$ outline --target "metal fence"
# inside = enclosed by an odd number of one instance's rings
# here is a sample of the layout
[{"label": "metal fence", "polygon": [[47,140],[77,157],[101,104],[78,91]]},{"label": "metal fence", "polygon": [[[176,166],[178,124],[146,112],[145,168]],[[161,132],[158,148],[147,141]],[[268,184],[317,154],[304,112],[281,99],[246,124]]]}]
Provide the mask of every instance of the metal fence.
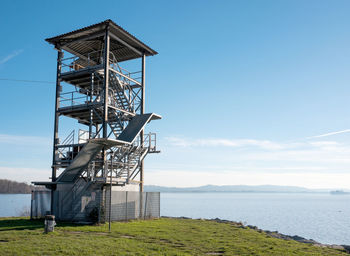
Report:
[{"label": "metal fence", "polygon": [[31,219],[38,218],[44,218],[47,213],[50,212],[51,195],[51,191],[32,191],[31,202]]},{"label": "metal fence", "polygon": [[[90,196],[83,194],[76,198],[73,195],[65,194],[65,198],[69,198],[71,200],[55,200],[58,204],[55,208],[56,219],[70,221],[99,221],[103,222],[109,220],[109,214],[111,211],[111,221],[124,221],[134,219],[141,219],[160,218],[160,192],[117,191],[112,191],[112,199],[110,202],[110,192],[108,188],[103,191],[99,190],[90,192]],[[50,211],[51,195],[51,191],[32,191],[31,212],[31,218],[44,218],[46,214]],[[97,210],[98,218],[92,219],[94,210]],[[59,194],[56,190],[55,194],[58,199]]]},{"label": "metal fence", "polygon": [[111,221],[117,221],[135,219],[141,219],[160,218],[160,192],[147,192],[125,191],[112,191],[112,199],[110,205],[110,192],[111,191],[107,190],[105,200],[105,220],[108,221],[109,219],[109,214],[111,211]]}]

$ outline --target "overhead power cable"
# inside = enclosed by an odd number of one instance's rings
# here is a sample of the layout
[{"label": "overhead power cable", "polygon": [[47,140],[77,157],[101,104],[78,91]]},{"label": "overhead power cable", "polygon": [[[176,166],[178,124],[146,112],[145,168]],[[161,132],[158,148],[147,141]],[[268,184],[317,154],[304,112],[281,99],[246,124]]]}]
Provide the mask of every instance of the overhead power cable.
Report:
[{"label": "overhead power cable", "polygon": [[0,81],[4,81],[19,82],[34,83],[50,84],[55,84],[55,82],[46,81],[34,80],[22,80],[14,79],[4,78],[0,78]]}]

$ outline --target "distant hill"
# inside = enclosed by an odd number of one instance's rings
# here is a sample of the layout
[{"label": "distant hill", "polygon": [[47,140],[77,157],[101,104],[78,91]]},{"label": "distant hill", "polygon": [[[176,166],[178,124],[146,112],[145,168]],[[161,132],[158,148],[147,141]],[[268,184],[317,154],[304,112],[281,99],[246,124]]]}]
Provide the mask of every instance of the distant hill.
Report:
[{"label": "distant hill", "polygon": [[[221,186],[213,185],[208,185],[196,187],[188,187],[184,188],[172,187],[167,187],[151,185],[144,185],[144,191],[149,192],[177,192],[181,193],[190,192],[196,193],[197,192],[227,192],[248,193],[252,192],[257,193],[297,193],[313,193],[330,192],[332,189],[309,189],[301,187],[293,186],[287,186],[265,185],[254,186],[242,185],[225,185]],[[24,194],[31,193],[32,190],[40,190],[45,188],[35,188],[34,186],[21,182],[12,181],[5,179],[0,179],[0,194]]]},{"label": "distant hill", "polygon": [[0,194],[26,194],[31,193],[31,192],[34,188],[34,187],[25,183],[21,182],[12,181],[5,179],[0,179]]},{"label": "distant hill", "polygon": [[264,185],[255,186],[241,185],[223,185],[225,186],[208,185],[197,187],[178,188],[176,187],[166,187],[150,185],[146,185],[144,188],[145,191],[173,192],[244,192],[248,193],[251,192],[259,192],[264,193],[268,192],[279,193],[300,193],[323,192],[329,192],[329,189],[309,189],[301,187],[293,186],[286,186]]}]

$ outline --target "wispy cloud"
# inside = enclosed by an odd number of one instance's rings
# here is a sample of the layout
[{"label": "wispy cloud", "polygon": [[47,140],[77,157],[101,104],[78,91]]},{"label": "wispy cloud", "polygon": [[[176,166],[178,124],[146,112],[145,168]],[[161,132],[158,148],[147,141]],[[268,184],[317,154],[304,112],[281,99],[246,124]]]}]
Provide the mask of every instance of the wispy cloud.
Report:
[{"label": "wispy cloud", "polygon": [[4,134],[0,134],[0,144],[5,144],[18,145],[25,146],[32,145],[30,146],[37,145],[50,145],[51,141],[51,138],[35,136],[28,136],[14,135]]},{"label": "wispy cloud", "polygon": [[350,129],[344,129],[346,130],[337,131],[323,134],[309,137],[307,139],[319,138],[326,137],[339,134],[346,133],[350,132]]},{"label": "wispy cloud", "polygon": [[1,59],[0,60],[0,65],[4,64],[10,60],[17,56],[23,52],[23,49],[18,49],[20,50],[16,50],[14,51],[10,54]]},{"label": "wispy cloud", "polygon": [[170,146],[181,147],[220,147],[243,148],[249,148],[252,153],[252,150],[274,151],[301,150],[319,149],[320,150],[334,150],[339,149],[344,150],[341,143],[336,141],[324,140],[311,141],[289,142],[279,142],[268,140],[244,139],[234,139],[212,138],[203,138],[197,139],[172,136],[174,137],[165,137]]},{"label": "wispy cloud", "polygon": [[272,142],[268,140],[242,139],[233,139],[211,138],[195,139],[176,137],[168,137],[166,138],[170,143],[171,145],[183,147],[200,146],[216,147],[219,146],[239,148],[240,147],[256,147],[264,149],[275,150],[282,149],[284,145]]},{"label": "wispy cloud", "polygon": [[255,170],[263,172],[270,171],[283,172],[288,171],[299,172],[348,172],[350,165],[350,144],[344,141],[319,140],[313,141],[287,142],[279,142],[267,140],[240,139],[236,140],[224,139],[198,139],[179,137],[169,137],[164,152],[165,153],[163,167],[168,168],[167,163],[173,163],[180,159],[187,167],[194,166],[194,168],[209,169],[213,171],[226,169],[239,171]]}]

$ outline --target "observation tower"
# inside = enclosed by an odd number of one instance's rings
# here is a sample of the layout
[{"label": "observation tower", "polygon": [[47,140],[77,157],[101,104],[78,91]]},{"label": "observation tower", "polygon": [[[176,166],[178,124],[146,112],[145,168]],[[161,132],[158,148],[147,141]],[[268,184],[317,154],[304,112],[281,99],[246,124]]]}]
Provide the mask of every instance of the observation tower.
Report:
[{"label": "observation tower", "polygon": [[[113,200],[111,191],[131,191],[142,192],[144,177],[144,158],[151,153],[159,153],[156,146],[156,133],[145,133],[145,127],[150,121],[162,118],[154,113],[146,113],[145,102],[145,73],[146,57],[156,55],[157,52],[126,31],[111,20],[107,20],[102,22],[54,37],[46,39],[57,51],[57,65],[56,84],[52,174],[50,182],[32,182],[36,185],[44,185],[51,190],[51,213],[59,219],[73,220],[86,218],[96,206],[101,217],[101,207],[107,206],[106,199]],[[64,123],[63,130],[60,123],[64,119],[71,119]],[[130,67],[134,71],[127,71]]]}]

